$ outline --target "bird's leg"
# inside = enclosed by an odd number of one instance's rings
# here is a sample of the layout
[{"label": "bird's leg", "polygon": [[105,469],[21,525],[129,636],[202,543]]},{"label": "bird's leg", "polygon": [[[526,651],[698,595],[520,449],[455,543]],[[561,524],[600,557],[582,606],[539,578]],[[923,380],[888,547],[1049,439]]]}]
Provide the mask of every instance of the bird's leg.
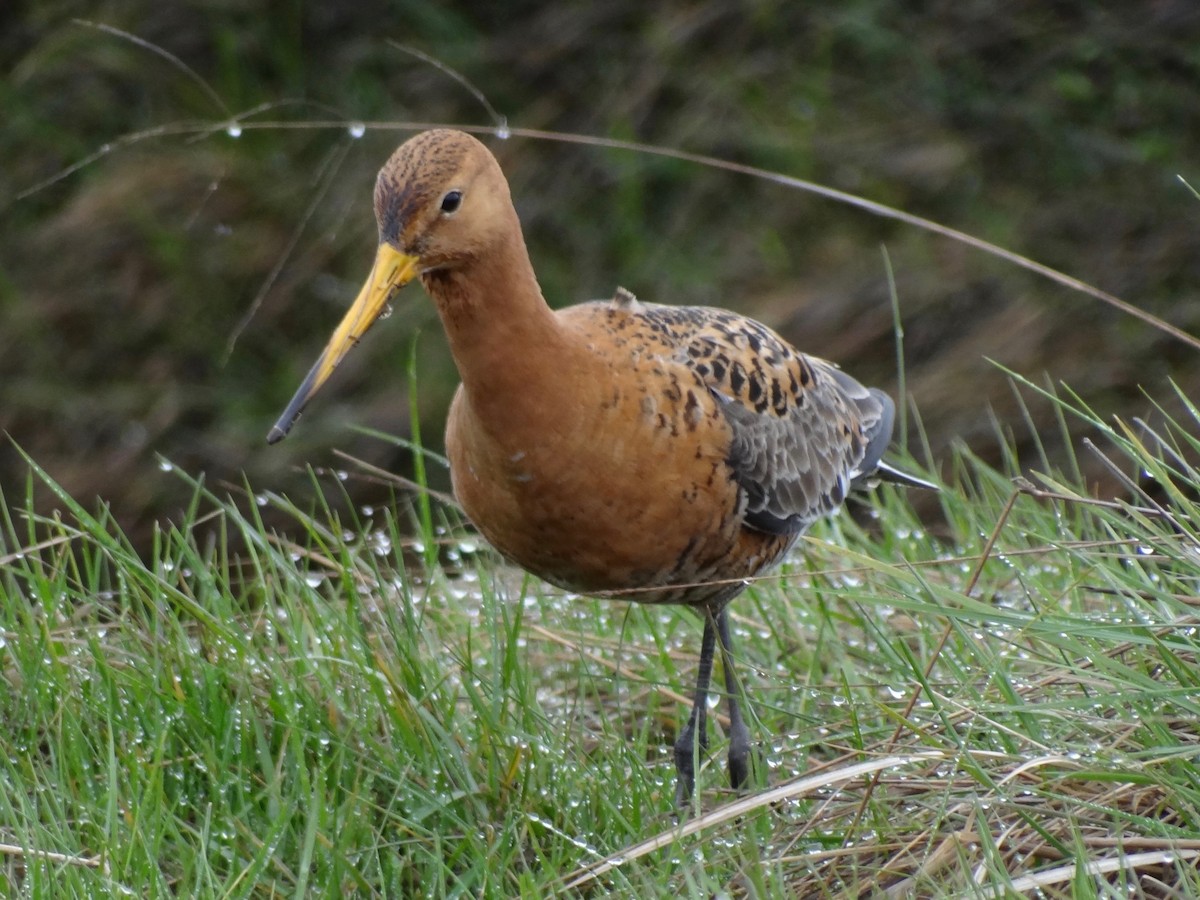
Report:
[{"label": "bird's leg", "polygon": [[726,608],[722,608],[715,618],[720,641],[730,723],[729,732],[729,774],[731,786],[736,790],[746,787],[749,781],[750,735],[742,714],[740,702],[740,688],[734,671],[730,630]]},{"label": "bird's leg", "polygon": [[695,769],[698,756],[707,748],[707,734],[706,721],[707,703],[716,639],[716,629],[712,614],[706,611],[694,700],[688,721],[678,737],[674,747],[677,777],[676,805],[681,808],[690,804],[695,788]]}]

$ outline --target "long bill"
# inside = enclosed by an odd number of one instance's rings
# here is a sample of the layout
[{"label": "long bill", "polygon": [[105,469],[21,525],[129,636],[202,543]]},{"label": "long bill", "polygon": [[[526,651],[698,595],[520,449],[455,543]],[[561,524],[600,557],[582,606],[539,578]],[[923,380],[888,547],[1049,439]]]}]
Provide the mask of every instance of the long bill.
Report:
[{"label": "long bill", "polygon": [[393,294],[419,274],[419,257],[404,253],[385,242],[381,242],[369,277],[323,351],[267,437],[267,442],[272,445],[283,439],[290,430],[307,403],[325,382],[347,354],[385,310]]}]

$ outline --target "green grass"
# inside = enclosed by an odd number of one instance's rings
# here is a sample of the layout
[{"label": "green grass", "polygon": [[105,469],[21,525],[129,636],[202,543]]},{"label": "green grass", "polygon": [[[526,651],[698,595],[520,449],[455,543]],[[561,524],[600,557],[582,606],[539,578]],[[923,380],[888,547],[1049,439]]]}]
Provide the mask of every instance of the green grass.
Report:
[{"label": "green grass", "polygon": [[[542,895],[844,897],[891,887],[891,896],[1011,896],[1039,889],[1044,897],[1194,896],[1200,893],[1200,622],[1196,614],[1200,556],[1196,422],[1163,424],[1156,432],[1106,422],[1053,398],[1072,431],[1089,434],[1117,468],[1156,482],[1152,499],[1132,489],[1124,504],[1093,503],[1069,474],[1022,486],[961,452],[948,466],[938,512],[921,520],[904,494],[882,488],[869,515],[823,523],[783,573],[761,580],[734,605],[740,672],[752,699],[752,730],[764,760],[759,788],[739,800],[726,790],[719,734],[700,777],[700,813],[675,821],[670,746],[693,678],[700,623],[685,611],[566,596],[499,563],[446,507],[425,513],[410,493],[339,520],[342,480],[315,478],[311,510],[247,490],[232,498],[193,483],[194,504],[141,558],[104,513],[85,510],[31,463],[31,479],[54,488],[60,511],[47,517],[10,495],[0,541],[0,842],[0,894],[32,896],[538,896]],[[289,536],[265,531],[256,517],[261,505],[285,509],[295,524]]]}]

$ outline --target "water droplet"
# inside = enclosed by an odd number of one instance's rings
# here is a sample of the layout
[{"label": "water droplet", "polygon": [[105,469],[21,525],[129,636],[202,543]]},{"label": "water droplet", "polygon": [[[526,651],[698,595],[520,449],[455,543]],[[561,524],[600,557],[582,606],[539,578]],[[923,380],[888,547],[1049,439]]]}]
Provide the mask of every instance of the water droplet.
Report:
[{"label": "water droplet", "polygon": [[167,460],[163,459],[159,461],[159,469],[164,472],[168,472],[172,471],[174,467],[172,463]]},{"label": "water droplet", "polygon": [[377,531],[372,534],[372,549],[375,555],[382,557],[388,555],[391,551],[392,547],[392,543],[389,536],[384,531]]},{"label": "water droplet", "polygon": [[362,137],[365,133],[366,127],[364,123],[360,122],[354,122],[349,125],[347,130],[351,138],[358,139]]},{"label": "water droplet", "polygon": [[501,117],[497,125],[495,132],[495,136],[500,140],[507,140],[511,136],[511,132],[506,117]]},{"label": "water droplet", "polygon": [[227,135],[232,138],[236,138],[240,137],[242,133],[242,129],[241,125],[235,122],[233,122],[227,125],[225,130]]}]

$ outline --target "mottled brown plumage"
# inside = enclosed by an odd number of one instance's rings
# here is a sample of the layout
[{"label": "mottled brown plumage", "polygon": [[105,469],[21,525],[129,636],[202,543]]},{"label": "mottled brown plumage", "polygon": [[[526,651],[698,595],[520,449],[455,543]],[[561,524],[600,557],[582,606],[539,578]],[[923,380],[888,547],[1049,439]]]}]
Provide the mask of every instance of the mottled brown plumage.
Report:
[{"label": "mottled brown plumage", "polygon": [[[838,509],[850,488],[878,474],[892,428],[893,404],[883,392],[863,387],[828,362],[804,355],[760,323],[721,309],[643,304],[620,288],[614,299],[551,310],[541,296],[503,174],[491,153],[472,136],[440,129],[418,135],[400,147],[380,172],[374,199],[381,240],[371,277],[269,439],[280,440],[307,401],[403,284],[418,276],[435,303],[462,379],[450,409],[446,437],[455,493],[472,522],[504,556],[549,582],[583,594],[628,591],[631,600],[692,605],[706,617],[696,703],[676,746],[681,803],[692,794],[694,747],[705,742],[705,703],[716,637],[728,652],[727,603],[750,578],[773,567],[814,519]],[[731,722],[730,778],[739,787],[747,777],[748,735],[736,701],[736,684],[726,657]]]}]

